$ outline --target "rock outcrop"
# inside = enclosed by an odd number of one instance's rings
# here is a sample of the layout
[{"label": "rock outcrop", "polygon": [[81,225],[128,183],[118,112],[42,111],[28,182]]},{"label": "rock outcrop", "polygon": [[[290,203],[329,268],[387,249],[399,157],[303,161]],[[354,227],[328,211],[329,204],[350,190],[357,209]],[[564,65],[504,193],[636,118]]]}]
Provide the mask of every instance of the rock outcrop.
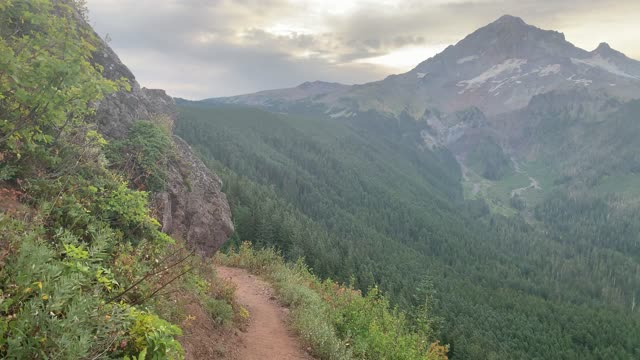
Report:
[{"label": "rock outcrop", "polygon": [[126,136],[130,127],[135,121],[152,119],[154,116],[163,115],[175,120],[177,113],[174,100],[162,90],[152,90],[140,87],[133,74],[120,60],[116,53],[104,42],[94,55],[93,62],[103,67],[103,74],[106,78],[114,80],[124,78],[128,80],[131,86],[131,91],[121,91],[109,95],[98,105],[95,120],[103,134],[109,138],[121,138]]},{"label": "rock outcrop", "polygon": [[221,192],[222,181],[207,168],[203,162],[193,153],[189,145],[181,138],[174,136],[176,158],[170,162],[168,172],[168,185],[166,191],[156,194],[154,201],[164,232],[185,239],[190,246],[203,255],[207,256],[212,254],[221,247],[234,230],[229,207],[225,194]]},{"label": "rock outcrop", "polygon": [[[168,175],[168,183],[165,191],[153,195],[153,203],[164,232],[181,239],[203,256],[210,256],[224,244],[234,230],[229,206],[225,195],[221,190],[222,182],[193,152],[185,141],[174,135],[173,139],[175,156],[169,163],[167,171]],[[104,77],[114,80],[126,77],[131,86],[131,91],[122,91],[109,95],[98,104],[94,120],[105,137],[109,139],[118,139],[126,136],[132,124],[139,120],[170,119],[171,124],[176,118],[177,112],[174,100],[162,90],[153,90],[140,87],[133,74],[120,60],[118,56],[105,42],[94,54],[93,61],[103,67]]]}]

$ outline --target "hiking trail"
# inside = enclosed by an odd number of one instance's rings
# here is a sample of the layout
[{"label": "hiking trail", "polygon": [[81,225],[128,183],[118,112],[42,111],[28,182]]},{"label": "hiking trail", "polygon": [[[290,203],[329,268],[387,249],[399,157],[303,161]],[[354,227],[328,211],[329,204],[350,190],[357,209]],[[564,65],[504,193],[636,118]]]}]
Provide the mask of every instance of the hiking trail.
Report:
[{"label": "hiking trail", "polygon": [[238,302],[248,310],[250,314],[248,330],[241,335],[243,347],[239,351],[239,359],[248,360],[276,359],[283,360],[313,360],[313,358],[304,351],[300,342],[288,327],[285,320],[289,311],[278,303],[269,284],[243,269],[220,266],[216,266],[219,278],[230,280],[237,288],[235,293]]}]

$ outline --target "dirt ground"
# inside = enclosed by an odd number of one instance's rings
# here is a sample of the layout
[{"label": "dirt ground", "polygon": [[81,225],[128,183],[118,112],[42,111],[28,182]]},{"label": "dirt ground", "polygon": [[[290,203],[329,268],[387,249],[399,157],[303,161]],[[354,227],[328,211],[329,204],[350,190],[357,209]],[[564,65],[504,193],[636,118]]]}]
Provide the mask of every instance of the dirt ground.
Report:
[{"label": "dirt ground", "polygon": [[218,267],[218,277],[232,281],[237,286],[236,293],[237,301],[249,311],[250,315],[248,328],[246,332],[241,333],[237,359],[248,360],[277,359],[282,360],[295,360],[299,359],[312,360],[313,358],[307,354],[293,332],[288,328],[285,321],[288,310],[279,305],[274,296],[271,287],[266,283],[242,269],[223,267]]}]

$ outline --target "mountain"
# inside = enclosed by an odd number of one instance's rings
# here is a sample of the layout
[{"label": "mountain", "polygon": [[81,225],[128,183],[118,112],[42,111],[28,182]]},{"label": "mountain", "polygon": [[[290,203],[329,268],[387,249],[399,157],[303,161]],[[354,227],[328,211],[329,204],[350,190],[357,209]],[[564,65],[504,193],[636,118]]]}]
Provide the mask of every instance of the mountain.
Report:
[{"label": "mountain", "polygon": [[[495,210],[507,214],[514,213],[509,204],[514,194],[522,194],[532,205],[556,188],[586,189],[599,186],[611,189],[607,184],[613,178],[631,176],[637,167],[635,158],[629,155],[615,165],[602,159],[617,159],[619,154],[633,153],[632,142],[620,143],[614,147],[608,146],[606,140],[633,127],[632,120],[619,120],[633,105],[630,101],[640,98],[640,62],[630,58],[603,43],[592,51],[583,50],[568,42],[562,33],[537,28],[516,17],[505,15],[475,32],[404,74],[392,75],[381,81],[349,86],[317,82],[304,84],[292,89],[266,91],[255,94],[204,100],[203,103],[256,106],[275,111],[338,118],[350,123],[370,122],[369,126],[380,127],[378,118],[400,123],[410,132],[417,133],[423,138],[419,148],[430,149],[445,147],[453,153],[463,169],[466,198],[485,198]],[[620,191],[628,191],[635,182],[625,181]],[[603,165],[592,166],[594,160]],[[406,126],[409,119],[414,125]]]},{"label": "mountain", "polygon": [[533,96],[551,91],[584,88],[605,90],[614,96],[625,99],[634,98],[640,91],[640,62],[633,60],[603,44],[591,52],[576,47],[566,40],[562,33],[544,30],[527,24],[520,18],[505,15],[494,22],[472,33],[456,44],[448,47],[442,52],[423,62],[407,73],[390,76],[383,80],[362,85],[347,86],[317,82],[301,84],[298,88],[260,92],[255,94],[205,100],[218,103],[256,105],[285,108],[301,102],[321,105],[328,113],[335,115],[344,110],[340,116],[347,116],[353,112],[373,110],[397,116],[404,112],[418,120],[426,116],[425,111],[436,109],[448,113],[474,106],[489,116],[525,107]]},{"label": "mountain", "polygon": [[280,105],[286,106],[292,102],[321,97],[330,93],[334,93],[348,90],[350,86],[337,83],[332,83],[320,81],[306,82],[296,87],[276,90],[269,90],[256,93],[227,98],[210,99],[209,102],[223,104],[238,104],[250,106],[277,107]]}]

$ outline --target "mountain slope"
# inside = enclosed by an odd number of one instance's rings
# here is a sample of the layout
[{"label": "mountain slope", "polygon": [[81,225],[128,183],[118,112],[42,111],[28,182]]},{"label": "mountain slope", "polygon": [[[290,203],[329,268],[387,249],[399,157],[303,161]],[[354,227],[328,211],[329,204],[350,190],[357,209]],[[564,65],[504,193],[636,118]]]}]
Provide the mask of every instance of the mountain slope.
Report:
[{"label": "mountain slope", "polygon": [[[432,300],[435,314],[443,317],[440,336],[443,343],[451,344],[452,359],[521,358],[632,358],[637,356],[637,331],[640,320],[634,304],[640,282],[635,252],[627,251],[636,247],[634,212],[616,214],[615,221],[622,226],[615,246],[599,237],[573,239],[568,233],[584,235],[579,226],[566,229],[566,223],[539,216],[542,227],[533,227],[517,217],[510,219],[490,215],[482,202],[464,202],[461,197],[460,174],[454,159],[443,149],[417,148],[422,138],[402,136],[408,130],[393,119],[361,118],[339,119],[292,116],[245,108],[208,106],[201,103],[181,103],[177,130],[222,176],[236,221],[237,235],[232,242],[249,239],[259,246],[276,246],[288,259],[304,258],[318,276],[347,281],[364,290],[375,283],[403,309],[412,309],[426,298]],[[546,208],[566,214],[565,219],[599,218],[607,207],[599,204],[594,212],[574,211],[575,206],[564,207],[550,202]],[[477,120],[472,114],[463,119],[471,123]],[[580,205],[589,210],[591,202]]]},{"label": "mountain slope", "polygon": [[[197,244],[192,237],[185,236],[191,248],[163,233],[150,204],[150,192],[163,192],[165,186],[171,186],[173,197],[183,197],[185,181],[193,180],[194,192],[202,194],[205,182],[207,199],[198,199],[206,211],[226,211],[229,226],[229,208],[213,175],[183,142],[174,154],[169,111],[164,119],[157,114],[174,106],[173,100],[161,91],[142,91],[130,73],[85,21],[83,2],[42,0],[1,2],[0,10],[0,229],[0,357],[4,359],[64,358],[118,359],[127,358],[182,359],[185,355],[180,342],[182,315],[188,297],[190,309],[199,308],[220,289],[209,282],[216,277],[194,255],[199,249],[203,252],[225,241],[231,228],[219,223],[211,224],[208,229],[221,229],[216,245],[209,236],[203,244]],[[102,60],[126,72],[126,77],[105,77],[105,71],[95,60],[103,51],[114,56]],[[202,171],[176,178],[166,172],[178,169],[176,162],[185,162],[180,168]],[[231,296],[228,301],[219,302],[230,309],[234,302]],[[213,324],[213,319],[203,319],[202,323]],[[109,105],[119,116],[105,110]],[[218,209],[207,207],[217,201]]]},{"label": "mountain slope", "polygon": [[[637,142],[640,89],[640,64],[603,44],[593,51],[578,49],[557,32],[542,30],[511,16],[503,16],[408,72],[373,83],[350,86],[307,83],[295,88],[182,104],[178,129],[225,178],[240,236],[262,246],[275,245],[292,259],[303,255],[320,275],[344,280],[352,275],[357,286],[363,289],[375,282],[403,307],[416,305],[416,295],[425,289],[436,289],[436,313],[444,318],[441,335],[454,359],[499,358],[638,358],[636,335],[639,320],[636,305],[640,287],[638,220],[638,169]],[[259,107],[269,111],[246,109],[243,105]]]}]

